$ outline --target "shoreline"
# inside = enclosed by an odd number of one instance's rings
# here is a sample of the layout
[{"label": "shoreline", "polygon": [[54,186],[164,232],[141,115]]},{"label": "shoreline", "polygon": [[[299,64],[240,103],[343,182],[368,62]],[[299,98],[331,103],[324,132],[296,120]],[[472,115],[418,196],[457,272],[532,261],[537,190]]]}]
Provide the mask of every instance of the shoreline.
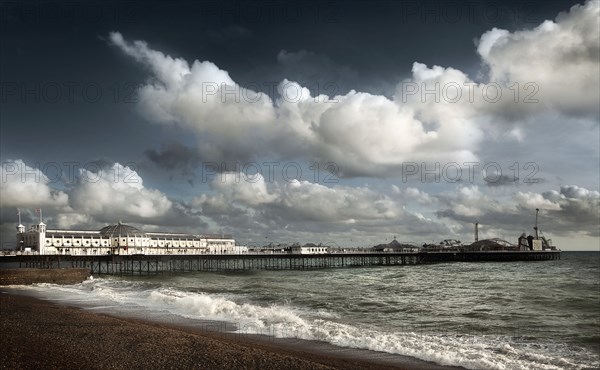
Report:
[{"label": "shoreline", "polygon": [[410,357],[372,351],[338,347],[328,343],[295,339],[282,339],[265,336],[213,331],[204,326],[173,324],[96,312],[24,295],[15,294],[1,288],[0,293],[1,320],[0,361],[4,367],[15,369],[25,369],[59,367],[111,368],[116,369],[177,367],[183,368],[245,369],[249,368],[264,369],[408,369],[412,370],[437,369],[462,369],[457,367],[444,366]]},{"label": "shoreline", "polygon": [[0,286],[17,285],[29,285],[37,283],[68,284],[77,284],[88,279],[91,274],[89,268],[11,268],[2,268],[0,271]]}]

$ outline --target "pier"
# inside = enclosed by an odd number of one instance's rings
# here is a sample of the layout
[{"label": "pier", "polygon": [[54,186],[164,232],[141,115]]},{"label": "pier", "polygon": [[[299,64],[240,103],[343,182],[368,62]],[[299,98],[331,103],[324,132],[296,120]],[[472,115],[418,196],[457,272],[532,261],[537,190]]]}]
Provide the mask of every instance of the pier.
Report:
[{"label": "pier", "polygon": [[9,264],[13,267],[26,268],[88,268],[93,275],[145,275],[190,272],[227,272],[261,270],[305,270],[329,268],[414,265],[453,262],[497,262],[520,261],[543,261],[560,259],[560,251],[483,251],[477,252],[441,251],[439,252],[395,253],[386,252],[378,253],[279,254],[216,254],[194,255],[113,255],[92,256],[72,255],[13,255],[0,257],[0,265]]}]

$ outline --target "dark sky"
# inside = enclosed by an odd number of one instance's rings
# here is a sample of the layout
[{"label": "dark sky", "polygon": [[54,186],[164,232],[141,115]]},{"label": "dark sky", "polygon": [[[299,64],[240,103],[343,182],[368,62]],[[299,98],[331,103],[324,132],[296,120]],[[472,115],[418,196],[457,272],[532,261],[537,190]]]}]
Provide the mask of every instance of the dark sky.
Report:
[{"label": "dark sky", "polygon": [[[324,2],[234,1],[120,1],[112,2],[2,1],[0,77],[2,81],[2,143],[0,154],[2,158],[20,157],[33,160],[42,156],[48,159],[85,161],[107,156],[116,161],[139,160],[142,153],[127,144],[131,137],[153,149],[163,141],[182,139],[178,132],[163,132],[157,127],[148,127],[134,111],[135,88],[148,77],[143,71],[105,41],[109,31],[118,31],[131,39],[150,40],[154,48],[172,56],[189,60],[210,60],[229,73],[242,86],[259,86],[266,92],[283,79],[295,80],[320,92],[344,94],[351,89],[389,95],[398,81],[409,76],[412,62],[456,67],[468,73],[480,68],[473,43],[483,32],[494,27],[516,30],[537,25],[542,20],[551,18],[573,5],[573,1],[512,2],[502,1],[446,3],[442,1],[328,1]],[[283,50],[290,52],[306,51],[314,55],[285,67],[277,64],[277,55]],[[44,144],[49,140],[55,144],[50,154]],[[104,146],[111,141],[110,152]],[[28,148],[24,154],[20,149],[24,145]]]}]

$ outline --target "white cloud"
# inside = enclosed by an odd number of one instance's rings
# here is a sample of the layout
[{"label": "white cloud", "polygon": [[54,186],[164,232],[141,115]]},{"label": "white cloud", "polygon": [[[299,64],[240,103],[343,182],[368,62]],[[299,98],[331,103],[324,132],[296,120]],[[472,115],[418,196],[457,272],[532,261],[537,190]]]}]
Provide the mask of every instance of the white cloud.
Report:
[{"label": "white cloud", "polygon": [[[445,225],[428,219],[417,213],[411,213],[404,208],[402,199],[374,191],[366,187],[335,186],[331,187],[305,181],[295,180],[284,184],[268,183],[260,176],[257,182],[238,181],[244,175],[228,174],[224,181],[216,178],[211,185],[214,191],[211,195],[204,194],[193,200],[192,204],[220,224],[238,231],[246,237],[254,233],[266,233],[297,236],[307,232],[325,235],[336,233],[345,233],[358,239],[378,238],[393,232],[411,237],[418,235],[444,234],[449,231]],[[307,241],[315,241],[313,236]]]},{"label": "white cloud", "polygon": [[406,195],[417,201],[418,203],[423,204],[430,204],[434,202],[434,199],[427,193],[416,188],[410,187],[409,186],[406,190]]},{"label": "white cloud", "polygon": [[68,229],[89,228],[93,228],[89,225],[97,225],[97,222],[91,216],[84,214],[76,213],[74,210],[72,213],[62,212],[57,214],[52,217],[51,228]]},{"label": "white cloud", "polygon": [[69,197],[65,192],[53,189],[51,185],[52,181],[36,166],[32,167],[28,166],[22,159],[3,161],[0,169],[1,183],[0,182],[1,207],[20,207],[24,208],[57,207],[63,207],[67,205]]},{"label": "white cloud", "polygon": [[477,160],[476,152],[484,136],[484,132],[493,120],[489,111],[489,104],[483,97],[484,84],[477,84],[461,71],[453,68],[445,68],[435,65],[430,68],[424,64],[415,62],[412,68],[412,78],[398,84],[394,99],[397,104],[411,109],[415,112],[415,116],[427,127],[436,134],[437,140],[426,143],[421,147],[420,159],[432,161],[451,161],[461,163]]},{"label": "white cloud", "polygon": [[[477,50],[483,60],[490,67],[490,80],[519,82],[522,90],[525,83],[532,82],[539,86],[539,92],[536,97],[540,102],[537,109],[554,109],[567,114],[591,114],[598,115],[600,95],[600,26],[598,20],[600,16],[600,0],[590,0],[584,4],[573,6],[569,12],[561,13],[555,21],[547,20],[534,29],[511,32],[494,28],[481,36]],[[534,90],[520,91],[524,95]]]},{"label": "white cloud", "polygon": [[213,205],[220,203],[224,207],[224,201],[233,201],[247,207],[269,208],[269,212],[292,219],[310,221],[324,221],[337,223],[352,222],[358,220],[389,219],[400,216],[402,212],[401,207],[388,197],[374,192],[367,188],[346,187],[340,186],[331,188],[326,186],[305,181],[293,180],[281,186],[277,183],[271,184],[268,190],[267,184],[262,176],[258,174],[250,181],[244,178],[244,174],[229,173],[222,177],[215,178],[211,184],[216,193],[212,198],[204,195],[197,198],[194,203],[198,205],[208,204]]},{"label": "white cloud", "polygon": [[460,186],[454,191],[447,191],[437,196],[438,200],[448,208],[440,213],[445,216],[448,215],[470,222],[475,222],[487,213],[512,213],[513,207],[501,203],[497,200],[483,193],[476,184],[471,186]]},{"label": "white cloud", "polygon": [[[465,149],[476,154],[480,159],[486,157],[491,146],[500,145],[503,154],[525,150],[531,143],[530,137],[537,136],[541,144],[554,137],[565,141],[574,136],[583,136],[587,140],[594,137],[589,127],[597,127],[600,105],[600,32],[598,20],[600,16],[600,1],[593,0],[581,5],[576,5],[568,12],[560,14],[555,21],[546,21],[534,28],[512,32],[495,28],[483,34],[478,42],[477,50],[482,60],[483,70],[487,76],[480,81],[474,81],[463,72],[450,67],[429,66],[419,63],[413,63],[412,78],[399,84],[395,96],[396,103],[404,102],[416,112],[416,118],[439,135],[440,139],[428,148],[437,153],[436,146],[445,139],[454,140],[457,150]],[[462,97],[454,102],[457,89]],[[426,90],[437,90],[437,94],[426,94]],[[567,126],[570,134],[565,137],[564,133]],[[445,147],[451,148],[450,143],[443,142]],[[496,92],[501,92],[496,101]],[[416,86],[417,92],[410,93]],[[455,132],[454,137],[447,132]]]},{"label": "white cloud", "polygon": [[[539,208],[544,229],[552,233],[598,235],[599,193],[593,189],[598,179],[589,180],[588,163],[572,153],[586,149],[585,156],[597,162],[599,63],[598,1],[591,1],[531,30],[511,31],[493,29],[482,35],[476,47],[488,75],[485,81],[476,81],[458,69],[414,62],[409,82],[424,87],[459,85],[463,96],[460,102],[406,94],[401,83],[394,98],[353,90],[337,96],[314,96],[301,84],[285,79],[278,85],[277,96],[270,97],[240,86],[226,71],[209,61],[188,61],[151,49],[145,41],[127,41],[118,33],[110,33],[111,43],[150,70],[150,78],[139,90],[140,109],[150,120],[163,125],[179,125],[197,138],[197,153],[185,153],[179,157],[203,161],[245,161],[254,159],[332,161],[338,164],[340,176],[399,177],[401,165],[407,162],[462,162],[511,157],[538,162],[545,179],[558,173],[557,167],[572,168],[569,173],[561,172],[573,185],[546,192],[539,183],[514,194],[516,187],[461,186],[438,194],[414,187],[386,189],[389,193],[375,191],[368,186],[326,186],[305,181],[273,183],[258,175],[251,181],[242,174],[226,173],[211,183],[211,191],[187,203],[170,200],[160,191],[147,188],[138,173],[117,163],[95,181],[82,181],[62,190],[55,190],[50,180],[39,173],[39,181],[15,181],[21,173],[2,173],[2,207],[48,207],[55,227],[77,227],[115,221],[116,216],[145,223],[150,228],[180,222],[209,222],[211,227],[226,228],[242,239],[249,235],[272,233],[314,241],[315,234],[368,239],[393,232],[418,241],[472,234],[472,222],[479,221],[488,237],[531,230],[535,208]],[[310,61],[336,69],[332,60],[308,52],[290,53],[282,51],[277,58],[289,70]],[[523,83],[532,81],[539,85],[538,104],[515,103],[509,86],[518,81],[524,99]],[[482,100],[482,91],[491,80],[499,82],[505,95],[495,104]],[[20,161],[13,161],[30,173],[38,173]],[[83,171],[81,176],[95,179],[97,174]],[[530,172],[523,170],[518,174],[522,182]],[[439,189],[438,184],[426,184],[425,189]],[[476,99],[469,102],[469,85]],[[553,150],[561,145],[575,150]],[[575,181],[571,175],[575,172],[583,173]]]},{"label": "white cloud", "polygon": [[600,235],[600,192],[573,185],[568,185],[566,186],[561,186],[558,194],[554,191],[541,193],[545,198],[561,206],[554,214],[557,218],[556,221],[564,225],[571,226],[572,229],[581,229],[586,230],[591,234]]},{"label": "white cloud", "polygon": [[229,202],[238,201],[247,205],[254,206],[272,202],[277,200],[277,195],[269,193],[267,189],[266,183],[262,175],[258,173],[251,176],[240,173],[225,173],[213,179],[212,186],[226,198]]},{"label": "white cloud", "polygon": [[560,186],[560,191],[552,190],[541,193],[529,192],[518,192],[513,195],[507,195],[498,194],[494,197],[484,194],[477,186],[461,187],[452,192],[446,192],[436,196],[445,209],[438,210],[438,216],[460,222],[466,225],[476,222],[492,227],[498,232],[511,233],[532,230],[536,207],[540,209],[540,217],[542,228],[550,234],[564,236],[579,233],[598,237],[600,221],[600,192],[572,185]]},{"label": "white cloud", "polygon": [[[198,149],[204,159],[211,160],[235,160],[242,161],[272,154],[277,159],[301,155],[312,159],[337,162],[342,175],[369,175],[384,176],[391,169],[398,169],[403,162],[422,159],[433,160],[441,158],[458,161],[473,160],[472,146],[477,140],[477,130],[467,123],[437,118],[435,128],[428,129],[415,117],[417,113],[409,106],[404,107],[384,96],[354,91],[335,97],[311,96],[309,90],[294,82],[283,80],[278,87],[279,98],[274,102],[266,95],[243,89],[232,80],[227,73],[209,62],[193,61],[191,68],[184,60],[170,57],[150,48],[142,41],[128,42],[118,33],[111,33],[111,41],[129,55],[150,67],[156,80],[143,86],[139,91],[142,109],[155,120],[165,123],[176,122],[196,133],[199,142]],[[220,87],[207,94],[207,87],[216,84]],[[455,140],[456,136],[465,137],[463,141]],[[429,150],[436,147],[435,155]],[[223,95],[226,88],[230,94]]]},{"label": "white cloud", "polygon": [[[548,198],[554,198],[551,196],[546,198],[543,194],[528,192],[526,193],[518,192],[515,197],[515,200],[520,204],[525,207],[532,209],[538,208],[544,210],[560,210],[560,205],[556,202]],[[550,194],[558,194],[554,190]]]},{"label": "white cloud", "polygon": [[176,123],[196,133],[202,144],[199,149],[202,156],[211,160],[221,160],[232,156],[248,157],[263,145],[262,141],[273,137],[272,131],[277,131],[276,119],[272,101],[267,95],[243,88],[233,81],[227,72],[219,68],[212,62],[195,60],[190,66],[187,61],[180,58],[174,58],[152,49],[143,41],[127,42],[119,32],[111,32],[110,41],[128,55],[150,68],[154,78],[139,89],[140,110],[151,121],[166,124]]},{"label": "white cloud", "polygon": [[[266,95],[242,88],[224,71],[209,61],[189,63],[180,58],[174,58],[152,49],[143,41],[128,42],[117,31],[110,34],[111,41],[125,53],[150,68],[154,78],[139,90],[142,110],[154,121],[180,124],[197,135],[199,156],[208,161],[244,161],[271,156],[275,160],[297,158],[337,162],[340,176],[394,176],[404,162],[470,162],[478,160],[480,148],[490,141],[501,141],[525,146],[524,138],[529,132],[523,127],[534,126],[547,132],[557,132],[561,127],[549,126],[543,116],[550,109],[566,114],[598,114],[600,84],[598,12],[600,1],[594,0],[558,16],[556,21],[546,21],[534,29],[511,32],[494,28],[481,36],[477,49],[485,66],[489,68],[489,81],[476,83],[460,70],[414,63],[411,78],[399,84],[394,98],[351,90],[346,95],[313,97],[305,86],[283,79],[278,88],[279,97],[273,100]],[[311,52],[290,53],[283,51],[277,57],[285,63],[307,57]],[[539,104],[527,104],[522,101],[531,90],[539,87]],[[413,95],[404,89],[412,83],[421,91]],[[519,97],[514,102],[514,83],[518,83]],[[498,87],[502,95],[498,101],[493,101]],[[437,89],[437,93],[421,95],[426,90]],[[533,82],[536,86],[525,87],[526,82]]]},{"label": "white cloud", "polygon": [[80,170],[81,182],[72,190],[70,202],[73,209],[92,216],[99,220],[114,221],[114,217],[126,217],[149,218],[164,216],[171,209],[172,203],[164,194],[157,190],[149,189],[144,187],[142,178],[133,170],[116,162],[112,167],[93,173],[84,169]]},{"label": "white cloud", "polygon": [[330,187],[305,181],[292,181],[284,186],[281,190],[282,201],[280,205],[284,212],[294,212],[296,217],[303,219],[330,222],[341,222],[356,223],[356,221],[390,220],[401,217],[403,213],[401,206],[388,197],[364,187],[346,187],[342,186]]}]

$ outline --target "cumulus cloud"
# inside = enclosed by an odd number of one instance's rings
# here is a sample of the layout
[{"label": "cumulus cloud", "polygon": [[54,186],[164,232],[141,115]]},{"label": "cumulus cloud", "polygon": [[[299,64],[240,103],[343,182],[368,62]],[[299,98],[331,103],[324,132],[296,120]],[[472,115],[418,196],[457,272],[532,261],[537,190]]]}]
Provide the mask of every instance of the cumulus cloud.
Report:
[{"label": "cumulus cloud", "polygon": [[80,169],[75,182],[69,181],[66,185],[62,178],[47,175],[35,165],[26,164],[22,159],[4,161],[0,170],[1,179],[0,188],[0,240],[11,248],[17,218],[15,208],[20,208],[23,224],[36,223],[38,215],[33,212],[37,208],[42,208],[44,219],[49,228],[70,229],[98,229],[106,224],[120,221],[139,224],[142,228],[163,230],[167,227],[172,230],[202,232],[214,231],[190,205],[180,201],[173,201],[160,191],[146,187],[141,176],[135,170],[117,163],[110,164],[104,160],[93,162],[99,165],[96,172]]},{"label": "cumulus cloud", "polygon": [[234,202],[238,201],[243,204],[253,206],[273,202],[277,200],[277,195],[269,193],[264,177],[259,173],[250,176],[246,174],[238,173],[225,173],[215,179],[212,183],[213,188],[226,198],[230,202]]},{"label": "cumulus cloud", "polygon": [[584,235],[593,236],[599,236],[600,214],[600,192],[573,185],[559,187],[559,191],[553,190],[540,193],[530,192],[518,192],[508,197],[500,195],[494,196],[485,194],[476,186],[460,187],[455,191],[442,193],[436,196],[442,206],[437,213],[439,217],[459,222],[466,226],[475,222],[492,227],[496,231],[500,230],[512,233],[524,231],[531,231],[536,208],[540,209],[540,218],[542,229],[553,235],[559,235],[563,233],[570,235],[579,233]]},{"label": "cumulus cloud", "polygon": [[72,209],[72,212],[68,212],[62,211],[56,214],[52,215],[51,220],[48,222],[51,224],[51,228],[66,229],[87,229],[99,224],[91,216],[84,214],[78,213]]},{"label": "cumulus cloud", "polygon": [[[511,32],[494,28],[480,36],[477,49],[483,64],[489,71],[488,80],[476,82],[460,70],[414,63],[411,78],[400,83],[393,98],[352,90],[342,95],[330,96],[324,95],[312,96],[308,88],[285,78],[277,88],[277,98],[238,85],[228,73],[209,61],[188,62],[151,49],[145,41],[127,41],[118,31],[110,34],[111,43],[150,69],[153,78],[139,89],[140,109],[154,122],[183,125],[197,136],[199,156],[208,161],[244,161],[267,157],[275,160],[295,158],[337,162],[340,176],[394,176],[404,162],[412,161],[465,163],[478,160],[480,147],[492,136],[497,140],[522,143],[529,131],[523,127],[534,126],[555,133],[560,127],[549,127],[544,117],[532,121],[531,117],[553,110],[566,115],[598,114],[599,88],[599,0],[593,0],[560,15],[553,21],[545,21],[534,29]],[[330,60],[307,51],[289,52],[282,50],[277,57],[280,62],[291,68],[317,61],[321,64],[331,64]],[[539,102],[530,104],[523,101],[534,90],[534,95],[528,98]]]},{"label": "cumulus cloud", "polygon": [[530,192],[525,193],[519,192],[515,195],[515,199],[518,203],[524,207],[529,209],[554,210],[559,210],[561,209],[560,205],[555,201],[557,200],[552,194],[559,194],[554,191],[552,191],[544,196],[543,194]]},{"label": "cumulus cloud", "polygon": [[31,207],[35,208],[44,207],[63,207],[67,205],[69,198],[65,191],[55,190],[52,186],[53,181],[40,170],[39,166],[29,167],[22,159],[3,161],[0,169],[1,183],[0,182],[1,207]]},{"label": "cumulus cloud", "polygon": [[[513,32],[495,28],[484,33],[477,42],[477,51],[482,61],[482,71],[477,80],[454,68],[434,65],[430,67],[418,62],[413,64],[412,77],[399,83],[394,97],[396,102],[406,104],[415,110],[417,118],[443,138],[454,139],[458,149],[470,148],[480,158],[485,157],[491,147],[499,145],[503,153],[521,151],[531,144],[531,137],[537,137],[541,143],[553,138],[563,140],[574,136],[597,137],[600,95],[600,31],[598,21],[600,14],[600,1],[594,0],[572,7],[569,12],[562,13],[553,21],[549,19],[533,29],[526,29]],[[568,138],[563,134],[567,125],[570,131]],[[453,137],[446,134],[446,130],[458,133]],[[590,136],[590,127],[595,127],[595,132]],[[433,142],[430,148],[434,150],[438,142]]]},{"label": "cumulus cloud", "polygon": [[366,187],[328,186],[311,182],[294,180],[283,184],[266,182],[262,176],[258,175],[250,181],[243,181],[243,174],[231,173],[220,179],[214,179],[211,185],[214,191],[212,195],[204,194],[193,200],[193,205],[214,219],[245,234],[257,232],[297,236],[303,233],[310,232],[328,235],[335,233],[363,233],[363,239],[377,235],[381,236],[393,232],[407,236],[439,234],[449,233],[449,229],[445,225],[405,209],[402,199],[374,191]]},{"label": "cumulus cloud", "polygon": [[[14,241],[13,237],[17,219],[15,208],[19,208],[23,224],[37,223],[39,215],[33,211],[38,208],[42,209],[43,219],[51,228],[88,227],[96,223],[89,215],[77,212],[69,206],[70,197],[68,188],[64,188],[63,179],[54,172],[50,177],[41,170],[37,164],[27,164],[21,159],[4,161],[0,170],[1,181],[0,186],[0,220],[1,240],[10,248]],[[65,189],[60,190],[61,186]]]},{"label": "cumulus cloud", "polygon": [[[547,20],[534,29],[511,32],[495,28],[483,34],[479,41],[477,50],[483,61],[489,68],[490,80],[521,83],[521,88],[528,82],[534,82],[539,88],[536,98],[540,100],[539,109],[552,109],[569,114],[591,114],[598,116],[600,96],[600,26],[598,20],[600,16],[600,0],[591,0],[582,5],[575,5],[567,12],[560,14],[555,21]],[[533,92],[533,87],[526,91],[520,91],[524,94]]]},{"label": "cumulus cloud", "polygon": [[135,171],[126,166],[116,163],[110,168],[94,173],[81,168],[80,172],[80,183],[71,191],[70,205],[75,209],[86,214],[91,215],[100,220],[113,221],[116,216],[124,217],[151,218],[163,216],[171,209],[172,202],[160,191],[144,187],[143,180]]},{"label": "cumulus cloud", "polygon": [[585,235],[597,237],[600,236],[600,192],[573,185],[561,186],[558,191],[554,190],[544,192],[540,194],[530,192],[517,194],[516,199],[529,206],[539,208],[545,224],[545,229],[551,232],[562,232],[570,234],[577,232]]},{"label": "cumulus cloud", "polygon": [[561,186],[558,193],[554,191],[546,192],[542,194],[545,198],[559,205],[561,208],[553,210],[552,214],[556,217],[556,221],[562,225],[562,229],[583,229],[592,235],[600,236],[600,192],[588,189],[574,185]]},{"label": "cumulus cloud", "polygon": [[[190,66],[185,60],[170,57],[152,49],[143,41],[128,42],[118,31],[110,34],[111,42],[124,52],[151,69],[154,79],[139,89],[141,108],[152,120],[168,124],[175,122],[191,130],[198,138],[198,150],[203,158],[214,161],[231,160],[243,161],[271,155],[277,159],[309,156],[311,160],[334,161],[339,165],[341,175],[350,176],[367,175],[384,176],[392,169],[398,169],[404,161],[435,157],[459,161],[475,159],[471,147],[477,140],[477,130],[468,124],[437,118],[435,127],[429,129],[415,117],[416,113],[410,106],[401,106],[386,97],[353,90],[344,95],[330,96],[322,95],[312,96],[310,90],[293,81],[283,80],[278,87],[278,98],[273,101],[266,95],[241,87],[230,78],[229,74],[210,62],[194,61]],[[456,135],[474,139],[462,142],[455,140]],[[281,58],[290,60],[291,55],[283,54]],[[436,147],[435,155],[429,150]]]},{"label": "cumulus cloud", "polygon": [[[149,150],[144,154],[160,169],[180,169],[193,178],[200,161],[216,162],[265,160],[302,160],[337,163],[339,176],[399,177],[403,162],[469,162],[519,154],[529,161],[549,160],[554,167],[571,168],[572,173],[561,172],[569,181],[589,187],[567,185],[546,192],[538,183],[526,189],[504,186],[535,175],[528,171],[498,173],[498,181],[482,186],[463,186],[437,194],[413,187],[376,191],[368,186],[327,186],[306,181],[274,182],[258,174],[251,178],[239,173],[219,173],[210,184],[210,191],[191,200],[177,201],[146,185],[138,172],[117,163],[100,162],[101,172],[81,171],[78,183],[56,185],[40,171],[20,160],[9,161],[15,168],[2,166],[2,213],[9,207],[46,207],[55,227],[95,227],[118,218],[141,223],[148,229],[169,225],[226,228],[240,236],[276,233],[313,240],[313,235],[380,235],[391,232],[419,238],[451,237],[471,232],[471,223],[480,221],[487,236],[531,230],[536,207],[545,231],[598,236],[599,193],[593,189],[581,158],[550,149],[560,145],[571,147],[584,146],[586,158],[597,158],[599,82],[599,0],[577,6],[538,27],[516,31],[491,29],[476,42],[484,73],[475,78],[455,68],[414,62],[409,78],[399,83],[392,98],[349,88],[336,95],[325,88],[311,94],[307,80],[322,78],[312,72],[320,69],[339,70],[336,78],[354,81],[358,79],[354,70],[337,66],[330,58],[307,51],[290,52],[283,50],[276,57],[285,76],[272,94],[259,93],[259,87],[242,86],[220,67],[209,61],[188,61],[153,49],[144,41],[128,41],[118,31],[110,34],[110,43],[149,70],[149,78],[138,91],[140,111],[151,121],[163,125],[178,125],[197,139],[197,147],[171,143],[161,150]],[[504,95],[495,103],[481,98],[492,81],[500,86]],[[526,82],[535,82],[537,104],[523,104]],[[249,36],[241,28],[230,33],[235,40]],[[515,103],[512,85],[519,82],[519,102]],[[540,163],[540,175],[549,179],[551,175]],[[423,87],[438,91],[423,97]],[[462,99],[452,101],[459,87]],[[583,172],[582,176],[573,180],[572,172]],[[421,90],[414,93],[406,89],[416,86]]]},{"label": "cumulus cloud", "polygon": [[118,31],[110,34],[110,41],[124,52],[150,69],[154,78],[138,90],[141,111],[151,121],[166,124],[176,123],[197,133],[202,144],[199,149],[201,154],[210,160],[222,160],[231,157],[248,157],[257,149],[257,141],[271,138],[270,132],[277,130],[275,115],[272,102],[268,95],[243,88],[233,81],[227,72],[208,61],[195,61],[191,64],[180,58],[174,58],[152,49],[143,41],[127,42]]},{"label": "cumulus cloud", "polygon": [[418,189],[413,187],[408,187],[403,192],[405,197],[409,199],[413,200],[420,204],[429,205],[435,202],[435,198],[434,198],[424,191]]},{"label": "cumulus cloud", "polygon": [[[250,181],[244,178],[244,174],[228,173],[224,177],[213,179],[212,186],[216,191],[218,196],[212,198],[213,201],[222,195],[224,200],[231,200],[245,206],[267,206],[271,208],[266,211],[272,216],[280,217],[284,213],[290,212],[285,218],[305,221],[334,222],[350,224],[360,220],[397,217],[401,213],[401,209],[389,198],[378,194],[366,188],[340,187],[331,188],[323,185],[304,181],[293,180],[283,185],[275,183],[268,189],[265,179],[259,174],[255,175]],[[205,195],[197,199],[197,204],[204,204],[210,198]]]}]

